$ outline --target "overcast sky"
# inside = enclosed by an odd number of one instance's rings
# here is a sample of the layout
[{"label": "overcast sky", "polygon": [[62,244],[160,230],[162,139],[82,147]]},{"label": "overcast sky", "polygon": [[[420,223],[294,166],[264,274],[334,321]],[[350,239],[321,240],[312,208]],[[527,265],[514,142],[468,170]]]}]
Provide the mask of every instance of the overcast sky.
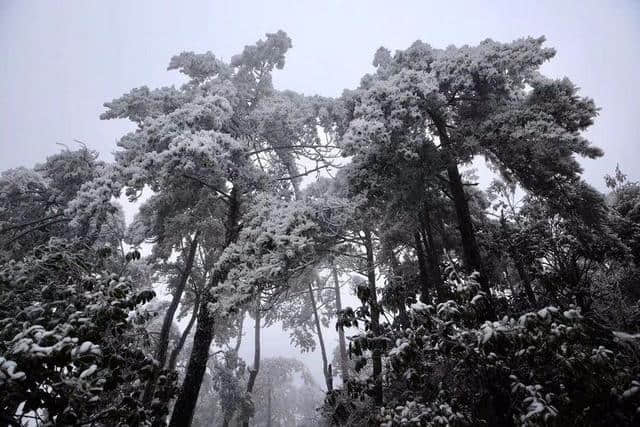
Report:
[{"label": "overcast sky", "polygon": [[588,136],[606,152],[604,159],[585,163],[587,180],[603,189],[602,176],[619,164],[634,179],[640,178],[640,125],[640,87],[636,81],[640,66],[640,1],[414,1],[269,1],[265,2],[221,1],[16,1],[0,0],[0,170],[21,165],[29,166],[60,149],[55,143],[73,144],[74,139],[82,140],[109,158],[117,139],[131,126],[123,121],[99,121],[103,103],[141,85],[152,87],[181,83],[178,73],[165,71],[171,56],[184,50],[211,51],[226,60],[268,32],[284,29],[294,41],[284,70],[275,74],[276,87],[336,97],[345,88],[354,88],[363,74],[371,69],[372,55],[381,44],[393,50],[407,47],[418,38],[436,47],[477,43],[487,37],[506,42],[527,35],[545,35],[558,54],[543,70],[551,76],[569,76],[601,109],[600,115]]},{"label": "overcast sky", "polygon": [[[640,1],[414,1],[228,1],[17,1],[0,0],[0,170],[22,165],[30,166],[59,150],[58,142],[72,146],[77,138],[110,159],[116,140],[132,127],[125,121],[99,121],[103,103],[142,85],[153,87],[182,83],[178,73],[165,71],[171,56],[185,50],[200,52],[209,50],[226,60],[269,32],[284,29],[293,40],[293,48],[287,56],[285,70],[275,73],[276,88],[338,97],[344,88],[354,88],[363,74],[371,70],[372,55],[379,46],[403,50],[418,38],[436,47],[477,43],[487,37],[506,42],[527,35],[548,37],[547,45],[557,49],[557,55],[543,70],[552,77],[569,76],[602,110],[588,136],[605,151],[605,158],[584,163],[586,180],[603,190],[603,176],[619,165],[632,179],[640,180],[640,88],[637,75],[640,68]],[[287,346],[282,346],[282,336],[275,333],[265,344],[265,355],[287,353]]]}]

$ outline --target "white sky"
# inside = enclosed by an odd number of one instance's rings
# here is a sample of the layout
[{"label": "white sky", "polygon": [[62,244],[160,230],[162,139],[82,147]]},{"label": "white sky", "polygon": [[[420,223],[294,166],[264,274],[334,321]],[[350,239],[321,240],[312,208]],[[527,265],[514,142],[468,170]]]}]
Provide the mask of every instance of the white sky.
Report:
[{"label": "white sky", "polygon": [[[277,72],[273,80],[277,88],[336,97],[346,88],[354,88],[363,74],[370,71],[374,52],[381,44],[393,50],[406,48],[418,38],[440,48],[452,44],[475,44],[487,37],[506,42],[527,35],[548,37],[547,45],[557,49],[558,54],[543,70],[552,77],[569,76],[601,109],[599,117],[587,135],[606,152],[603,159],[584,162],[586,180],[603,190],[603,175],[612,172],[618,162],[631,179],[640,180],[640,101],[637,73],[640,68],[640,1],[452,1],[253,1],[17,1],[0,0],[0,170],[23,165],[28,167],[61,149],[56,142],[73,146],[73,139],[82,140],[109,160],[117,139],[132,127],[125,121],[99,121],[103,103],[144,84],[153,87],[182,83],[178,73],[165,71],[171,56],[185,50],[200,52],[209,50],[226,60],[269,32],[285,29],[295,45],[287,56],[285,70]],[[267,331],[263,342],[264,356],[289,353],[288,338],[278,331]],[[321,381],[319,357],[316,353],[313,368]]]}]

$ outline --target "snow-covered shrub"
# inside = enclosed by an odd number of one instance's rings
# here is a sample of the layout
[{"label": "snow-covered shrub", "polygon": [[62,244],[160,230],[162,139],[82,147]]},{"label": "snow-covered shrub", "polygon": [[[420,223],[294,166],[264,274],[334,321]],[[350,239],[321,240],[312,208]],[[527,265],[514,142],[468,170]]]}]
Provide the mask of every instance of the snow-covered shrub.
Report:
[{"label": "snow-covered shrub", "polygon": [[143,425],[151,413],[167,412],[165,401],[175,392],[174,375],[166,370],[161,373],[157,395],[151,407],[142,407],[138,398],[146,380],[154,368],[154,360],[144,352],[148,339],[141,325],[145,320],[145,314],[139,311],[132,316],[132,312],[155,296],[152,290],[136,290],[130,279],[102,270],[106,257],[85,247],[53,239],[49,244],[35,249],[21,261],[11,261],[0,266],[0,414],[5,421],[19,422],[23,418],[40,418],[45,425],[71,425],[94,422],[104,425]]},{"label": "snow-covered shrub", "polygon": [[[384,407],[374,407],[370,395],[372,384],[370,379],[363,382],[356,379],[327,399],[325,406],[337,425],[347,421],[340,414],[359,412],[361,425],[488,425],[495,426],[584,425],[629,425],[640,421],[640,369],[636,336],[614,332],[601,326],[574,306],[560,307],[550,306],[516,316],[505,316],[496,320],[480,321],[481,305],[486,296],[479,293],[472,295],[468,289],[479,289],[472,277],[457,273],[456,284],[460,292],[454,293],[453,299],[433,306],[421,303],[412,304],[408,310],[409,324],[406,328],[386,326],[384,339],[387,344],[384,355]],[[372,345],[366,334],[360,334],[352,342],[352,356],[370,364],[367,349]]]}]

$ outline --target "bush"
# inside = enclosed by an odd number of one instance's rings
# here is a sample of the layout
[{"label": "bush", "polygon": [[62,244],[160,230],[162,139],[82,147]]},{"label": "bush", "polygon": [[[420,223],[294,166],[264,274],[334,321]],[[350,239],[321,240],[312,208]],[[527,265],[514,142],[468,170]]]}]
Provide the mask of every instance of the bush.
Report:
[{"label": "bush", "polygon": [[18,425],[23,418],[39,418],[44,424],[69,425],[95,422],[106,425],[143,425],[154,414],[167,413],[166,402],[175,391],[174,374],[165,371],[161,373],[158,397],[149,408],[143,408],[137,400],[147,378],[156,367],[154,359],[144,352],[148,337],[141,326],[146,320],[146,315],[135,310],[155,296],[152,290],[137,290],[128,278],[101,270],[109,251],[97,252],[83,246],[55,240],[35,249],[21,261],[10,261],[0,267],[0,407],[3,422]]},{"label": "bush", "polygon": [[[516,316],[505,316],[495,321],[479,321],[488,301],[473,278],[462,275],[449,268],[449,285],[456,290],[453,299],[433,306],[418,302],[411,305],[405,327],[386,327],[384,339],[376,342],[385,342],[384,406],[375,408],[369,396],[373,382],[353,380],[346,388],[331,395],[326,399],[325,410],[336,424],[346,424],[345,413],[361,413],[360,421],[350,425],[472,425],[503,426],[576,425],[585,426],[608,425],[630,425],[640,422],[640,369],[637,336],[615,332],[600,325],[573,306],[561,307],[550,306]],[[354,338],[361,349],[363,340],[375,345],[365,333]],[[508,301],[494,301],[495,307],[508,307]]]}]

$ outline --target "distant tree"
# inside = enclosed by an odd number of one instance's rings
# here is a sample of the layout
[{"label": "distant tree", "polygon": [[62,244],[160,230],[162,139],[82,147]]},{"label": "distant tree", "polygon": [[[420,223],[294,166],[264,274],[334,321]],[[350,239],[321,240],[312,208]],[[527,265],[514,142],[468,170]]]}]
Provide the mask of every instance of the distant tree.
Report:
[{"label": "distant tree", "polygon": [[278,357],[263,359],[261,370],[257,378],[255,390],[255,413],[253,426],[261,426],[276,425],[281,426],[318,425],[319,416],[314,405],[318,402],[322,392],[303,363],[293,358]]}]

